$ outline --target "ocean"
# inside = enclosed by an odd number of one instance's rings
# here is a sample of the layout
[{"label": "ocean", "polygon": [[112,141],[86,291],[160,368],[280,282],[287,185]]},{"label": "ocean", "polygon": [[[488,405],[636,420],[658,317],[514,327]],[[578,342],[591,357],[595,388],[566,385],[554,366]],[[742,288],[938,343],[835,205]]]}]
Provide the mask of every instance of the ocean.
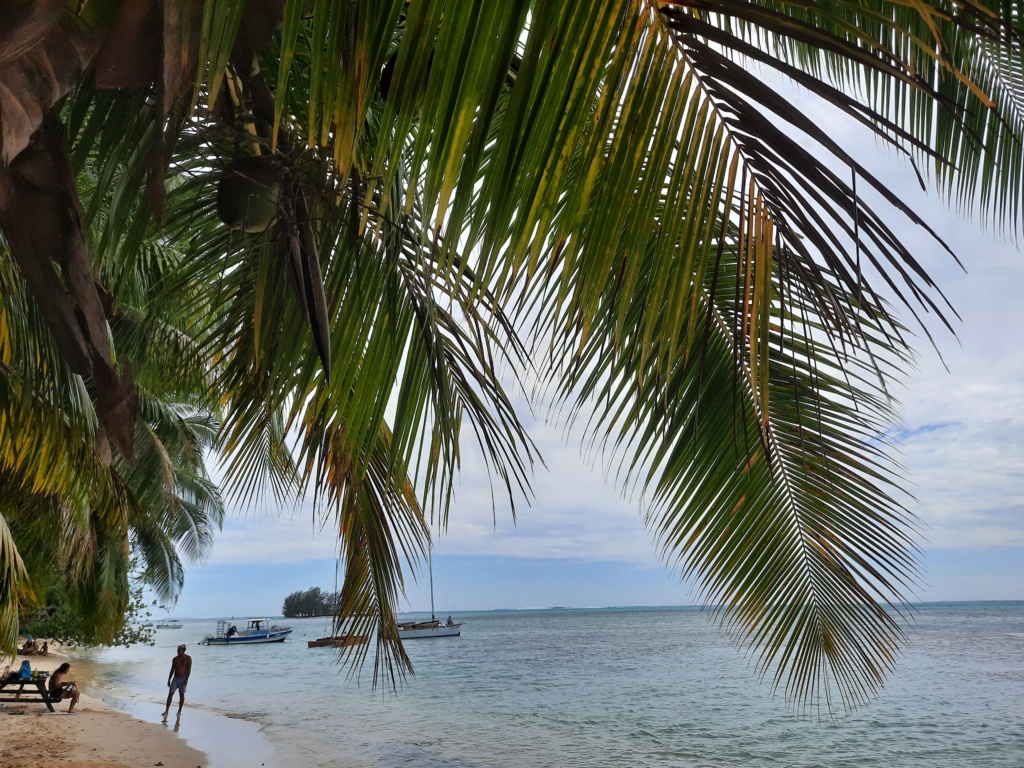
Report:
[{"label": "ocean", "polygon": [[[929,766],[1024,767],[1024,601],[922,604],[897,670],[875,702],[835,718],[797,713],[755,677],[752,666],[727,636],[697,608],[572,609],[457,613],[464,623],[462,637],[408,641],[407,648],[417,671],[397,692],[371,686],[371,662],[357,678],[338,666],[332,648],[308,649],[305,641],[327,633],[323,618],[289,621],[296,631],[285,643],[231,648],[200,646],[197,641],[214,629],[215,620],[184,620],[182,630],[156,630],[156,645],[80,652],[106,702],[147,720],[160,721],[170,660],[179,641],[186,643],[194,664],[180,734],[188,740],[190,713],[222,717],[223,724],[247,721],[271,746],[255,766],[342,766],[346,768],[612,768],[747,768],[762,766],[853,768],[912,768]],[[248,768],[253,752],[233,760],[223,744],[211,752],[211,768]]]}]

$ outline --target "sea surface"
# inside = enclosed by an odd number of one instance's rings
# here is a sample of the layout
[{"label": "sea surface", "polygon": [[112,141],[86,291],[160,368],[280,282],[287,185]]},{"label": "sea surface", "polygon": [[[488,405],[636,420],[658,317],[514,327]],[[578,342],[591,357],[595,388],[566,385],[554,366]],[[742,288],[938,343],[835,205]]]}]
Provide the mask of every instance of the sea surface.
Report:
[{"label": "sea surface", "polygon": [[[911,768],[929,766],[1024,767],[1024,601],[922,604],[898,668],[876,701],[836,719],[796,713],[765,683],[759,683],[749,662],[706,613],[694,608],[499,611],[455,614],[464,623],[462,637],[408,641],[407,647],[417,672],[395,692],[372,684],[372,662],[355,678],[336,665],[334,649],[308,649],[305,641],[327,633],[324,619],[291,620],[296,632],[285,643],[230,648],[201,646],[198,642],[215,628],[215,620],[184,620],[182,630],[156,630],[156,646],[89,651],[91,673],[107,702],[148,720],[160,720],[170,660],[181,641],[195,660],[180,734],[188,739],[189,717],[221,717],[220,722],[246,726],[273,746],[254,766],[341,766],[345,768],[455,768],[750,767]],[[235,768],[255,759],[251,754],[234,762],[213,749],[211,768]]]}]

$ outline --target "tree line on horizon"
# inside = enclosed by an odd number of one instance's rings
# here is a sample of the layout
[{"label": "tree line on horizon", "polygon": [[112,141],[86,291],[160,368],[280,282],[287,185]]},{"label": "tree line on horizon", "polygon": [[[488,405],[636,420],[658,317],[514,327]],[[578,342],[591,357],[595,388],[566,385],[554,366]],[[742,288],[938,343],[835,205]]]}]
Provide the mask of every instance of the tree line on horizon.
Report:
[{"label": "tree line on horizon", "polygon": [[312,587],[307,590],[295,591],[284,598],[281,611],[284,618],[303,618],[321,616],[336,616],[341,600],[341,592],[327,592],[318,587]]}]

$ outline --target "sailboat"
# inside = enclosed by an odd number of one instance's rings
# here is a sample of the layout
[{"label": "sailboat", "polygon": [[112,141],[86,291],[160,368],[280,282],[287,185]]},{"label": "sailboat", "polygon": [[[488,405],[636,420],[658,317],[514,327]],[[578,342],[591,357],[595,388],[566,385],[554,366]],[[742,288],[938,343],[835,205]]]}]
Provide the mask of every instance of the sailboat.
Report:
[{"label": "sailboat", "polygon": [[[367,635],[357,635],[350,632],[343,632],[337,616],[334,616],[332,624],[332,634],[307,641],[307,648],[329,647],[340,648],[367,643],[369,639]],[[335,598],[339,596],[338,587],[338,576],[336,567],[334,590],[333,594]],[[332,611],[336,614],[339,606],[334,605]]]},{"label": "sailboat", "polygon": [[434,592],[432,569],[432,552],[428,552],[428,563],[431,601],[431,620],[420,622],[404,622],[397,625],[399,639],[412,639],[459,636],[461,632],[462,622],[455,622],[450,615],[443,623],[435,617]]}]

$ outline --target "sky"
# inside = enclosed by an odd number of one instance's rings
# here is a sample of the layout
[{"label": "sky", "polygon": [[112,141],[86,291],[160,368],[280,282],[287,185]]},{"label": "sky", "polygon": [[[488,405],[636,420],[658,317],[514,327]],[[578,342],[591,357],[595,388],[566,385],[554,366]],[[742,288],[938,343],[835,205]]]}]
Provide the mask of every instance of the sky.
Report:
[{"label": "sky", "polygon": [[[902,406],[899,454],[921,529],[922,584],[910,597],[922,601],[1024,599],[1024,361],[1018,338],[1024,315],[1024,255],[1013,244],[949,211],[933,192],[924,198],[913,173],[890,152],[877,151],[870,138],[808,101],[807,111],[852,153],[918,209],[964,262],[966,274],[925,234],[909,225],[899,230],[961,317],[954,337],[934,320],[928,324],[942,358],[924,338],[917,341],[918,367],[895,393]],[[540,422],[532,432],[547,466],[537,468],[531,504],[518,503],[514,522],[507,503],[494,505],[480,464],[467,455],[446,533],[435,537],[434,578],[437,613],[508,608],[699,604],[700,595],[660,558],[652,537],[644,528],[641,500],[621,493],[616,481],[581,453],[581,436]],[[314,586],[336,590],[336,536],[313,523],[308,503],[289,510],[230,510],[207,563],[188,567],[184,591],[169,615],[184,617],[278,615],[285,595]],[[417,583],[408,583],[404,610],[431,610],[425,572]]]}]

